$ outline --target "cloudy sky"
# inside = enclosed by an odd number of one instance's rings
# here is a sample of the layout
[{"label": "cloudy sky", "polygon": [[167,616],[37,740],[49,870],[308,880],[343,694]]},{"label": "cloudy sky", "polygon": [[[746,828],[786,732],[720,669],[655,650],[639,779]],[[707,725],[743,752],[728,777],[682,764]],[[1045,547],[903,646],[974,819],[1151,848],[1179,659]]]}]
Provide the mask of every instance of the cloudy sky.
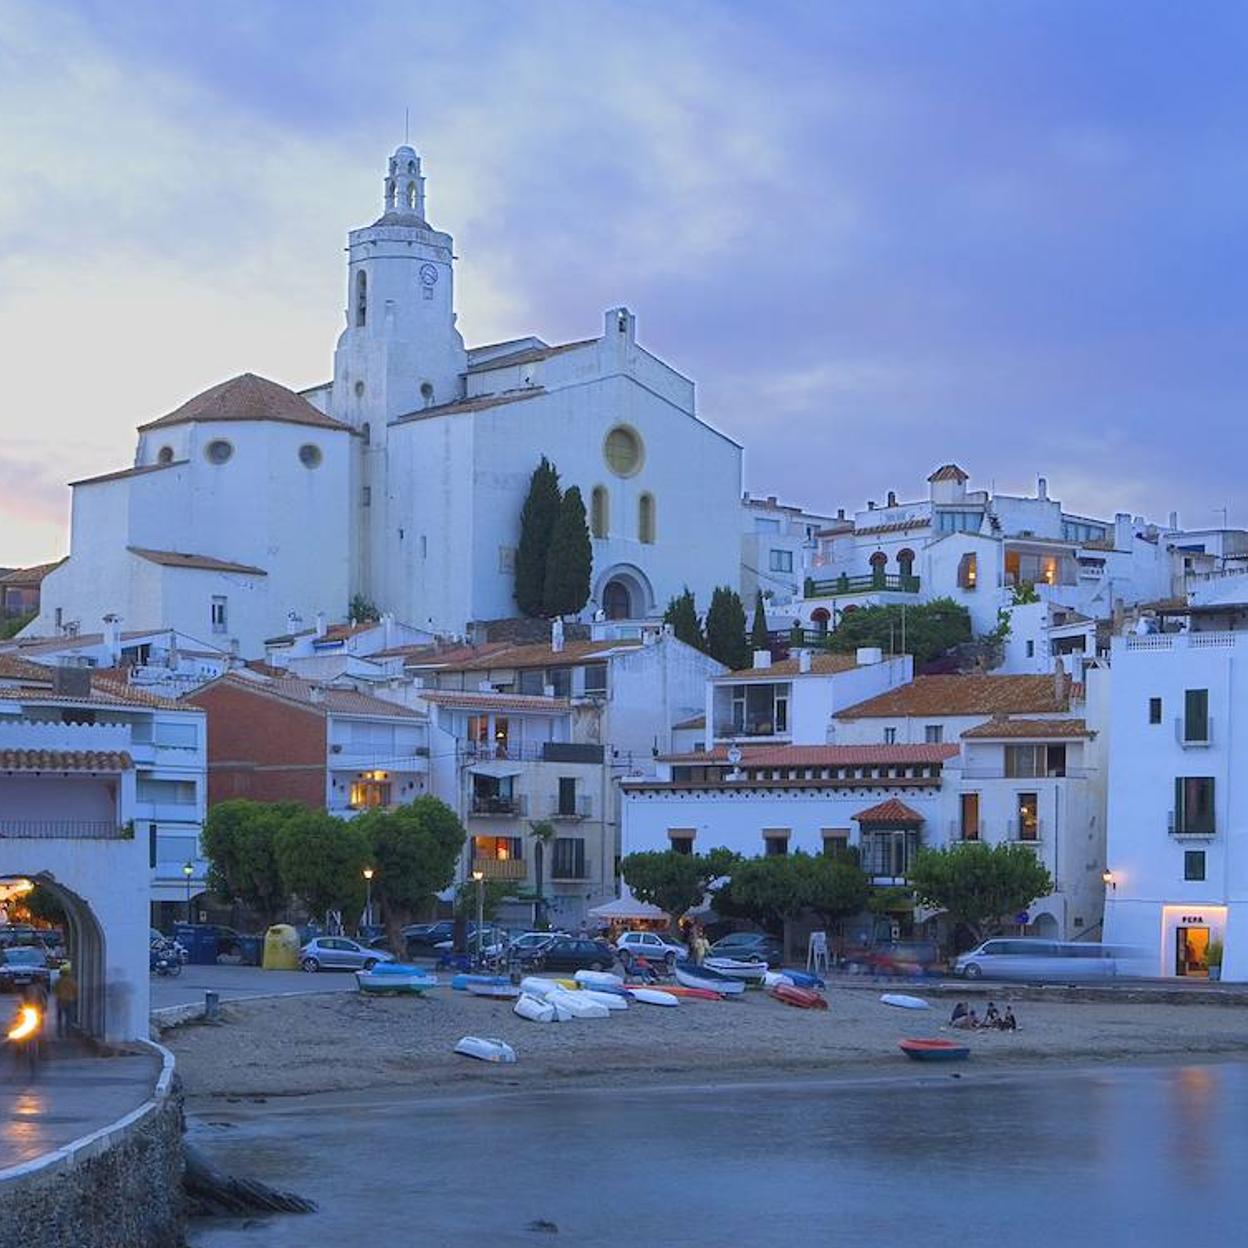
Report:
[{"label": "cloudy sky", "polygon": [[1233,522],[1248,523],[1238,489],[1244,455],[1248,249],[1248,6],[1232,3],[841,0],[734,2],[331,3],[0,0],[0,566],[58,556],[66,543],[69,479],[130,463],[135,427],[218,380],[250,369],[297,387],[326,379],[342,313],[344,232],[376,216],[382,170],[410,108],[412,140],[425,158],[431,220],[456,235],[460,324],[470,344],[535,332],[551,343],[598,333],[604,308],[629,303],[645,345],[697,380],[702,416],[746,444],[746,487],[822,509],[919,494],[932,467],[954,458],[982,485],[1029,490],[1040,473],[1068,507],[1102,515],[1121,509],[1209,525],[1225,504]]}]

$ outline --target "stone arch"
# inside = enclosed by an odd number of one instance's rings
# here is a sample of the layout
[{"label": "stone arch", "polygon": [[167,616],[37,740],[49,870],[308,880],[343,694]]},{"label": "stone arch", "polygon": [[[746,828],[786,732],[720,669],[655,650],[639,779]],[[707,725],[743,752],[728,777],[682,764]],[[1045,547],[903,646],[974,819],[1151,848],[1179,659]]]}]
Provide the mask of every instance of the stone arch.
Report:
[{"label": "stone arch", "polygon": [[655,601],[652,587],[646,574],[632,564],[616,564],[604,571],[597,579],[594,598],[608,618],[642,618],[653,614]]},{"label": "stone arch", "polygon": [[829,610],[820,606],[811,612],[811,622],[816,632],[822,634],[826,634],[829,630],[831,620],[831,616]]},{"label": "stone arch", "polygon": [[869,562],[871,570],[871,578],[874,586],[882,588],[885,583],[887,556],[883,551],[878,550],[870,556]]},{"label": "stone arch", "polygon": [[896,559],[898,566],[899,575],[904,578],[910,578],[913,574],[913,567],[915,558],[915,554],[910,548],[904,548],[897,552]]}]

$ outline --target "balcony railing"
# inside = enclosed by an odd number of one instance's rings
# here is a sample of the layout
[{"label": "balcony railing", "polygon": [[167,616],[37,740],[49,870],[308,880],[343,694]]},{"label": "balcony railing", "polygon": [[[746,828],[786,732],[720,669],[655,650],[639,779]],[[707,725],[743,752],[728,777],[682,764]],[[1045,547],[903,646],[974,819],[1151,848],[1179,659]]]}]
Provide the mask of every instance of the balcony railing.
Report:
[{"label": "balcony railing", "polygon": [[1009,780],[1013,781],[1028,780],[1065,779],[1086,779],[1090,773],[1086,767],[1067,766],[1063,769],[1041,774],[1029,775],[1007,772],[1003,766],[970,765],[963,768],[961,774],[965,780]]},{"label": "balcony railing", "polygon": [[807,577],[804,588],[804,597],[808,599],[886,591],[916,594],[920,591],[920,580],[919,576],[891,573],[872,574],[851,576],[844,574],[832,578],[816,580]]},{"label": "balcony railing", "polygon": [[1038,843],[1043,839],[1044,821],[1039,819],[1032,821],[1025,821],[1016,818],[1008,820],[1008,836],[1011,841],[1025,843]]},{"label": "balcony railing", "polygon": [[65,820],[35,820],[0,818],[0,840],[7,838],[20,839],[70,839],[77,840],[100,839],[133,839],[133,828],[119,826],[115,821]]},{"label": "balcony railing", "polygon": [[978,821],[965,821],[957,819],[950,821],[950,840],[954,842],[965,841],[976,841],[982,838],[983,832],[981,825]]},{"label": "balcony railing", "polygon": [[548,804],[548,817],[552,819],[577,820],[590,818],[592,814],[592,799],[590,795],[579,795],[570,803],[565,802],[556,797],[552,797]]},{"label": "balcony railing", "polygon": [[1180,838],[1187,837],[1209,838],[1216,834],[1216,826],[1210,826],[1205,828],[1186,826],[1178,826],[1179,822],[1175,811],[1171,810],[1168,814],[1167,826],[1169,834]]},{"label": "balcony railing", "polygon": [[1214,722],[1212,716],[1205,716],[1203,721],[1194,719],[1189,722],[1186,717],[1181,716],[1174,719],[1176,741],[1185,748],[1204,748],[1213,745],[1213,730]]},{"label": "balcony railing", "polygon": [[527,868],[524,860],[515,858],[501,859],[490,857],[474,857],[472,868],[474,872],[480,872],[485,880],[508,881],[523,881],[527,875]]},{"label": "balcony railing", "polygon": [[465,756],[470,762],[507,761],[542,761],[543,757],[544,743],[524,743],[518,742],[509,744],[499,743],[490,744],[467,742],[465,746]]},{"label": "balcony railing", "polygon": [[717,723],[715,727],[715,737],[720,738],[747,737],[764,737],[789,736],[788,727],[777,728],[773,720],[753,720],[740,725],[730,721]]},{"label": "balcony railing", "polygon": [[471,800],[470,814],[474,816],[487,817],[521,817],[528,815],[528,795],[515,795],[510,797],[490,795],[490,796],[474,794]]}]

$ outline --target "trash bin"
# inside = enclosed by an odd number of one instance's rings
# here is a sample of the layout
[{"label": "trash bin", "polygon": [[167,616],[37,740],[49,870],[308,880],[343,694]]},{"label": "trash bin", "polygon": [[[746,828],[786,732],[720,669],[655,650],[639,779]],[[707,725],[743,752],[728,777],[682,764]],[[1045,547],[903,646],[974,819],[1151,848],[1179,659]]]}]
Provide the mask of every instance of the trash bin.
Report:
[{"label": "trash bin", "polygon": [[263,969],[274,970],[294,970],[299,968],[299,937],[294,927],[284,924],[270,926],[264,937]]},{"label": "trash bin", "polygon": [[237,938],[241,965],[256,967],[261,965],[264,943],[264,937],[257,935],[242,935]]},{"label": "trash bin", "polygon": [[197,965],[216,965],[218,950],[217,934],[215,928],[209,925],[175,924],[173,931],[174,938],[180,942],[187,951],[189,963]]}]

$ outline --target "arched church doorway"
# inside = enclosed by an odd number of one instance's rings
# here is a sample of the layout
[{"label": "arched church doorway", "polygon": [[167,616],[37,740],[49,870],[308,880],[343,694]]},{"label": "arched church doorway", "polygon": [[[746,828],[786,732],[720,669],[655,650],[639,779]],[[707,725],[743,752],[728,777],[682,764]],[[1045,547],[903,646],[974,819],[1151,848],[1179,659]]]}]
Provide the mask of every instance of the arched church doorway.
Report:
[{"label": "arched church doorway", "polygon": [[632,604],[630,592],[626,584],[621,579],[612,579],[605,584],[602,593],[602,609],[608,619],[632,619]]}]

